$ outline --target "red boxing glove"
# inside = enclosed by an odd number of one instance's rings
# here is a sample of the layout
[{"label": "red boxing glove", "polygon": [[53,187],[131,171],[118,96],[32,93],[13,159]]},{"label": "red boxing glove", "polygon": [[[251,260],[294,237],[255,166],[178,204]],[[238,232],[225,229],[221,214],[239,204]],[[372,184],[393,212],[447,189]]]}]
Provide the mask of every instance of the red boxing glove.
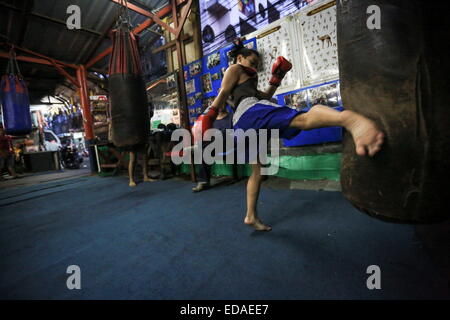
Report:
[{"label": "red boxing glove", "polygon": [[196,143],[202,140],[203,136],[204,133],[209,129],[213,127],[213,123],[217,117],[218,113],[217,109],[215,108],[209,107],[203,114],[198,117],[194,124],[192,128],[192,132],[194,141],[194,143]]},{"label": "red boxing glove", "polygon": [[272,67],[272,76],[269,82],[270,85],[276,86],[278,87],[281,83],[282,80],[287,72],[292,69],[292,64],[282,56],[278,56],[276,60]]}]

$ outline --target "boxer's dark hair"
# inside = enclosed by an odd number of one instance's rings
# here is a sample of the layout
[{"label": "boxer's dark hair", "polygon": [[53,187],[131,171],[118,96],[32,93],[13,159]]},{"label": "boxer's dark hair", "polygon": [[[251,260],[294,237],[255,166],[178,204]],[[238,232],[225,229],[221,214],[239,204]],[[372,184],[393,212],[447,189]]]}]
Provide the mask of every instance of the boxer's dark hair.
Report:
[{"label": "boxer's dark hair", "polygon": [[233,47],[229,53],[229,57],[233,58],[233,63],[236,63],[238,55],[243,55],[241,56],[247,57],[253,54],[254,54],[258,57],[260,57],[260,56],[259,52],[253,49],[246,48],[243,43],[241,39],[237,39],[233,41]]}]

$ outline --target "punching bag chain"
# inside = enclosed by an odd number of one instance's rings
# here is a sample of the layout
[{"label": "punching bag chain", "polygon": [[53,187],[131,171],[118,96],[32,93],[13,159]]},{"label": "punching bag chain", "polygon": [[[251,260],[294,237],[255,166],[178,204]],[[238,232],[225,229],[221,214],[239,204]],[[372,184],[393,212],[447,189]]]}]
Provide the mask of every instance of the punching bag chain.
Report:
[{"label": "punching bag chain", "polygon": [[117,13],[116,24],[116,28],[119,28],[124,29],[127,31],[131,31],[132,29],[131,20],[129,14],[128,5],[128,1],[126,0],[120,0],[119,7]]},{"label": "punching bag chain", "polygon": [[12,46],[10,51],[9,54],[9,61],[7,65],[7,69],[6,73],[12,75],[17,75],[21,78],[23,78],[21,73],[17,62],[16,55],[14,48],[14,46]]}]

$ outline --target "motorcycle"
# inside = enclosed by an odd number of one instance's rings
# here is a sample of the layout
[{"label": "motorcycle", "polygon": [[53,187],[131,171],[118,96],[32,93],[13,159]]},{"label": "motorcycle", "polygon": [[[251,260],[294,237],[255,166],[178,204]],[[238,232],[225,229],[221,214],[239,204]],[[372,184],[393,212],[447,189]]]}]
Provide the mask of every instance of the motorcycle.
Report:
[{"label": "motorcycle", "polygon": [[74,144],[68,144],[64,146],[63,146],[61,150],[61,163],[64,168],[73,169],[79,169],[83,161],[83,157],[78,150]]}]

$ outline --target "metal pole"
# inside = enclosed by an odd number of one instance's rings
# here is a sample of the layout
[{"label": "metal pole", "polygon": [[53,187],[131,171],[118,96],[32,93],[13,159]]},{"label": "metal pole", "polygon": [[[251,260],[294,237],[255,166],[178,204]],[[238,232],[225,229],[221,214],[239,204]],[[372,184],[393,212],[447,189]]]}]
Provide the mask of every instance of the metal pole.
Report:
[{"label": "metal pole", "polygon": [[89,150],[90,165],[91,173],[95,173],[96,172],[95,168],[96,164],[95,158],[96,158],[95,154],[94,143],[94,137],[92,125],[92,119],[87,89],[87,75],[86,71],[85,66],[81,65],[77,70],[77,79],[80,85],[80,97],[81,107],[83,111],[83,123],[85,134],[86,146]]}]

